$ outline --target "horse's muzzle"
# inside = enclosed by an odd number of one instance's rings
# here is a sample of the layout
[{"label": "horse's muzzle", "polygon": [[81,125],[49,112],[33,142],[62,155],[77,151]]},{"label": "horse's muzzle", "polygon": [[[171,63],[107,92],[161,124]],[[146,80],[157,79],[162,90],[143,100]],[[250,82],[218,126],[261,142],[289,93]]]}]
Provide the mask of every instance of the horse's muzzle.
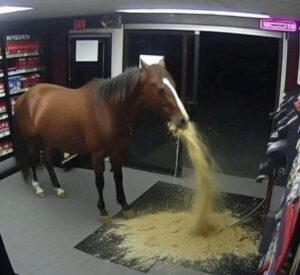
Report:
[{"label": "horse's muzzle", "polygon": [[176,126],[176,127],[181,128],[185,128],[189,125],[188,124],[189,121],[183,117],[174,117],[173,116],[172,121]]}]

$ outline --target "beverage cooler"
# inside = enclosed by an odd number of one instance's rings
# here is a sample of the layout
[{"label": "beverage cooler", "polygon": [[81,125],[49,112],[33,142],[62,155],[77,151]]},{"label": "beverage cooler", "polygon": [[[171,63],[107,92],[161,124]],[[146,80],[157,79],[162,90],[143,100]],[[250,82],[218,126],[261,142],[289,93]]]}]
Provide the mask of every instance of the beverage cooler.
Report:
[{"label": "beverage cooler", "polygon": [[[43,53],[40,40],[36,37],[29,34],[21,34],[17,35],[8,35],[2,38],[1,52],[0,81],[0,155],[1,167],[3,167],[4,171],[0,171],[0,175],[13,168],[16,168],[16,164],[14,159],[13,138],[13,131],[12,122],[14,114],[14,105],[18,97],[29,90],[29,88],[40,82],[43,77],[43,68],[41,62],[41,57]],[[9,164],[5,164],[5,162],[9,162]]]}]

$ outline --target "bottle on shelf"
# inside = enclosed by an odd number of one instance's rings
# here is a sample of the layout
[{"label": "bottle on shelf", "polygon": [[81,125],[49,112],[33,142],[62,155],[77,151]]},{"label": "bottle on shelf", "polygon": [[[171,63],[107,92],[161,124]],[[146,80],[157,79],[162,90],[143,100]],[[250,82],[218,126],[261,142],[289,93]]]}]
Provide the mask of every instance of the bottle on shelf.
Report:
[{"label": "bottle on shelf", "polygon": [[6,141],[4,142],[0,142],[0,156],[3,156],[8,154],[12,152],[13,152],[13,145],[11,141]]},{"label": "bottle on shelf", "polygon": [[14,63],[13,62],[9,69],[9,70],[13,71],[14,70],[22,70],[39,69],[40,67],[40,61],[38,57],[28,57],[26,58],[20,58],[16,59]]},{"label": "bottle on shelf", "polygon": [[0,82],[0,97],[4,97],[5,95],[4,84],[1,80]]},{"label": "bottle on shelf", "polygon": [[6,112],[7,108],[6,110],[6,105],[4,101],[0,101],[0,113]]},{"label": "bottle on shelf", "polygon": [[7,42],[6,47],[6,54],[9,58],[10,55],[27,54],[38,54],[40,50],[39,44],[38,41],[26,40],[24,41],[11,41]]},{"label": "bottle on shelf", "polygon": [[11,98],[11,107],[12,115],[14,115],[14,108],[16,101],[14,98]]}]

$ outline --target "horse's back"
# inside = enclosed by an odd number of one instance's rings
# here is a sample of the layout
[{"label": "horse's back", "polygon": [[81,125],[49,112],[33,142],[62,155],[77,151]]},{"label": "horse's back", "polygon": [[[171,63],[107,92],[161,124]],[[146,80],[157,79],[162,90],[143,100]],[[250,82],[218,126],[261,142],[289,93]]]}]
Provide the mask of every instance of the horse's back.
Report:
[{"label": "horse's back", "polygon": [[24,120],[33,119],[36,109],[40,102],[43,98],[51,96],[52,94],[56,94],[59,96],[61,92],[66,93],[70,93],[71,89],[64,88],[57,85],[49,84],[38,84],[34,86],[29,90],[29,91],[25,93],[17,99],[15,106],[15,110],[16,116],[18,120]]},{"label": "horse's back", "polygon": [[53,85],[41,84],[37,84],[37,85],[31,88],[25,93],[19,97],[16,101],[15,107],[14,107],[16,119],[18,123],[19,127],[22,132],[23,135],[30,137],[32,137],[36,135],[36,130],[34,126],[33,119],[36,107],[37,105],[38,107],[38,101],[39,103],[41,97],[43,97],[42,91],[47,91],[52,89],[48,89],[49,85],[50,87]]},{"label": "horse's back", "polygon": [[50,84],[39,84],[35,86],[17,101],[16,106],[16,111],[18,122],[23,125],[23,131],[27,132],[31,136],[35,135],[39,137],[45,142],[62,151],[74,151],[75,149],[81,152],[86,151],[85,140],[85,126],[90,119],[91,107],[84,89],[80,89],[74,90]]},{"label": "horse's back", "polygon": [[17,100],[15,109],[18,121],[22,128],[22,133],[30,138],[36,136],[45,143],[60,151],[73,153],[85,153],[100,150],[105,143],[108,151],[110,144],[118,133],[118,128],[116,122],[121,123],[116,118],[118,112],[105,102],[96,105],[91,92],[95,87],[95,83],[89,82],[81,88],[74,90],[50,84],[39,84],[35,86]]}]

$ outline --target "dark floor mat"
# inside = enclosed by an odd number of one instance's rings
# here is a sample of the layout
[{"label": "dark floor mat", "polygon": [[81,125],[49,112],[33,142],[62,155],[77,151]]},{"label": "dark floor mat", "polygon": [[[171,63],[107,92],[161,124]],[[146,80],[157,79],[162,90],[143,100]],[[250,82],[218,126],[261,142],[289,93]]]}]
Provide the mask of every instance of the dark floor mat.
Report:
[{"label": "dark floor mat", "polygon": [[[138,213],[163,211],[168,209],[181,210],[187,209],[190,205],[192,194],[192,190],[187,188],[172,184],[162,182],[158,182],[131,204],[132,208]],[[97,230],[77,245],[75,248],[99,258],[111,261],[128,267],[134,269],[134,268],[142,272],[147,272],[151,269],[152,264],[142,267],[136,267],[135,261],[129,262],[124,260],[125,252],[117,248],[122,240],[120,236],[110,234],[106,233],[115,226],[111,224],[107,224],[102,226]],[[246,258],[243,258],[230,254],[218,260],[193,263],[187,262],[181,262],[180,265],[200,271],[215,274],[240,274],[247,275],[254,274],[258,264],[258,257],[254,255]],[[248,212],[261,202],[261,199],[256,198],[230,194],[223,194],[224,199],[223,202],[226,208],[230,209],[237,217]],[[250,229],[259,237],[260,221],[260,213],[258,212],[249,218],[243,225],[246,229]],[[115,216],[121,216],[120,212]]]}]

